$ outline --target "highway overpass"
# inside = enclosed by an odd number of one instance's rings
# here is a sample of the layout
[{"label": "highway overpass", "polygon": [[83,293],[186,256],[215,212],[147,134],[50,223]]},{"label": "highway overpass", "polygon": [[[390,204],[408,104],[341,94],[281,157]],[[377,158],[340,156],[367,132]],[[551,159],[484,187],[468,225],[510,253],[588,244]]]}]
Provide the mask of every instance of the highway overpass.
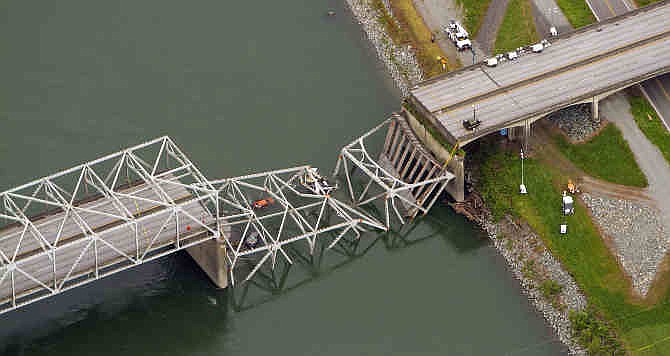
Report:
[{"label": "highway overpass", "polygon": [[[657,76],[670,72],[670,2],[666,1],[591,25],[550,40],[551,46],[538,53],[527,53],[512,61],[503,62],[492,68],[481,63],[425,81],[412,89],[410,100],[419,112],[428,118],[449,141],[464,145],[490,133],[506,128],[522,126],[529,130],[531,123],[554,111],[579,103],[593,103],[596,114],[598,101],[607,95]],[[474,116],[482,122],[475,130],[467,130],[462,123]]]}]

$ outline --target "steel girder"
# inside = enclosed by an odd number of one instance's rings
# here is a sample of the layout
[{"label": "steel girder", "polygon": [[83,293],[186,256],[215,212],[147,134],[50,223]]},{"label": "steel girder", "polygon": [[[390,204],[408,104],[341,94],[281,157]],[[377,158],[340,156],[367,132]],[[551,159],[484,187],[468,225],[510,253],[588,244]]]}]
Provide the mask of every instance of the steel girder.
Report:
[{"label": "steel girder", "polygon": [[[385,228],[391,228],[391,209],[401,224],[406,223],[397,206],[397,201],[400,201],[409,208],[408,216],[413,217],[419,212],[426,214],[433,205],[448,183],[454,176],[443,167],[436,167],[423,177],[418,176],[411,182],[406,182],[380,165],[379,161],[373,158],[366,145],[366,141],[378,133],[383,133],[385,128],[397,124],[398,116],[394,115],[356,139],[341,150],[333,175],[335,177],[344,176],[350,201],[356,207],[373,204],[377,201],[383,201]],[[362,191],[358,192],[354,188],[355,177],[358,172],[367,182]],[[421,192],[420,196],[417,200],[413,198],[416,192]],[[432,195],[432,199],[427,199]]]},{"label": "steel girder", "polygon": [[[316,244],[321,240],[326,240],[329,249],[336,245],[342,238],[348,235],[359,238],[362,231],[369,229],[386,230],[385,226],[371,217],[339,201],[326,192],[320,184],[304,184],[314,178],[314,169],[308,166],[291,168],[214,181],[211,182],[219,192],[220,210],[220,223],[224,233],[232,286],[236,284],[236,274],[244,273],[244,281],[248,281],[264,266],[274,270],[278,258],[282,258],[290,264],[294,263],[284,248],[290,244],[305,244],[310,254],[314,253]],[[272,201],[272,203],[262,207],[254,206],[254,202],[259,200]]]},{"label": "steel girder", "polygon": [[168,137],[162,137],[77,166],[0,193],[0,314],[5,312],[187,247],[209,239],[219,237],[217,192],[197,168]]}]

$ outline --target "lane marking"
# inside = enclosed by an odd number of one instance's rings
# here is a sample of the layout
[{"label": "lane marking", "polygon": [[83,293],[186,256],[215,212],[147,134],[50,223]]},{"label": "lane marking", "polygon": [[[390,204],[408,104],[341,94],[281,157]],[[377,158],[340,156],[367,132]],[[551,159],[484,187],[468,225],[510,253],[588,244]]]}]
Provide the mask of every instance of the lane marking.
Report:
[{"label": "lane marking", "polygon": [[[668,101],[669,105],[670,103],[670,95],[666,89],[662,84],[662,82],[656,76],[655,80],[657,84]],[[666,122],[666,118],[662,116],[658,109],[656,110],[663,123],[666,128],[670,131],[670,127],[668,123]]]},{"label": "lane marking", "polygon": [[656,105],[652,98],[648,93],[648,92],[645,88],[644,83],[640,83],[639,86],[643,94],[646,98],[659,117],[661,121],[668,131],[670,131],[670,127],[666,122],[666,121],[661,112]]},{"label": "lane marking", "polygon": [[617,16],[617,15],[612,6],[610,2],[608,1],[610,0],[603,0],[613,16]]},{"label": "lane marking", "polygon": [[595,18],[596,18],[597,22],[600,22],[601,20],[594,8],[593,5],[590,0],[586,0],[586,2],[591,11]]},{"label": "lane marking", "polygon": [[670,35],[670,30],[660,34],[652,36],[634,43],[592,56],[579,61],[573,62],[559,68],[541,73],[510,85],[493,90],[487,93],[470,97],[453,104],[431,111],[431,114],[438,115],[443,115],[458,109],[466,105],[480,103],[503,94],[509,94],[514,90],[534,84],[575,70],[579,70],[602,61],[611,59],[622,55],[630,51],[636,51],[664,40]]}]

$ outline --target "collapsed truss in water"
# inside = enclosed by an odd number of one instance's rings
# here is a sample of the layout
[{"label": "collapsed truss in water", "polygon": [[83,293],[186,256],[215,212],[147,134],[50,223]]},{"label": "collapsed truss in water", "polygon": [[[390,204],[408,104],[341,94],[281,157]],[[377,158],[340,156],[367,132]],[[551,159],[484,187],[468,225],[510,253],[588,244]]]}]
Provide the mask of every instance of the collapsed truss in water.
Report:
[{"label": "collapsed truss in water", "polygon": [[[449,182],[454,176],[429,153],[424,148],[402,117],[396,114],[347,145],[341,150],[333,176],[338,177],[344,176],[350,200],[353,206],[359,207],[383,200],[384,220],[386,228],[391,227],[391,209],[401,224],[405,223],[403,216],[413,218],[419,213],[426,214],[434,204]],[[366,141],[372,139],[375,134],[382,134],[386,128],[386,138],[378,159],[374,159],[374,154],[369,151]],[[356,178],[362,178],[364,185],[363,190],[357,190]],[[399,202],[406,208],[406,214],[400,214]]]},{"label": "collapsed truss in water", "polygon": [[385,226],[370,216],[340,201],[329,194],[332,189],[324,189],[325,180],[316,174],[314,169],[308,166],[291,168],[213,181],[211,183],[219,193],[218,198],[220,202],[220,223],[227,238],[225,240],[232,285],[236,283],[236,274],[244,273],[244,281],[249,281],[261,267],[268,265],[273,270],[279,257],[290,263],[294,263],[285,249],[288,244],[304,244],[310,253],[314,252],[316,244],[322,240],[331,248],[347,235],[359,239],[361,232],[371,229],[386,230]]}]

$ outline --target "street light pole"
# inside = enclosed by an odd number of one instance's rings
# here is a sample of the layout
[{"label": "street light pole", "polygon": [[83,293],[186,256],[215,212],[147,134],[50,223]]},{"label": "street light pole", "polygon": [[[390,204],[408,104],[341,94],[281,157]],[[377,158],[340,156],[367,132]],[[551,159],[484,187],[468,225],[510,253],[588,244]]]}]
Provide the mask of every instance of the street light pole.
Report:
[{"label": "street light pole", "polygon": [[525,185],[524,182],[524,156],[523,149],[522,147],[520,152],[521,162],[521,179],[520,190],[520,194],[527,194],[527,190]]}]

